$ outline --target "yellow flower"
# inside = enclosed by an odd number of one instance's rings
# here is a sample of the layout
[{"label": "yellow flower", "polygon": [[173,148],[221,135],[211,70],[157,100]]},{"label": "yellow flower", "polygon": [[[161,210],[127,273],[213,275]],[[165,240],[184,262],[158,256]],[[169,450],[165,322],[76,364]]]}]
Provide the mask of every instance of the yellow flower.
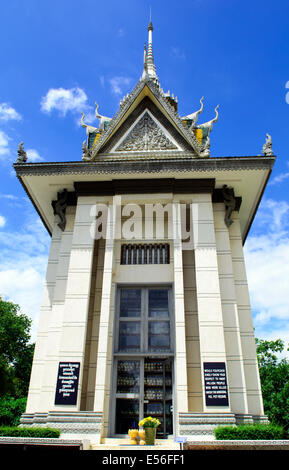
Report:
[{"label": "yellow flower", "polygon": [[144,420],[139,421],[139,427],[158,427],[160,425],[160,421],[157,419],[150,416],[143,419]]}]

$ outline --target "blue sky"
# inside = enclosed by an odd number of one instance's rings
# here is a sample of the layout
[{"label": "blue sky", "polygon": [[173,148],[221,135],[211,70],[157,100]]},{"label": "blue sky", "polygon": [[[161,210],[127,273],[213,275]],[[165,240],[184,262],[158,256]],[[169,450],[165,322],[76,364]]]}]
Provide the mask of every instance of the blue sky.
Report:
[{"label": "blue sky", "polygon": [[146,40],[150,5],[152,9],[154,58],[162,88],[178,96],[180,114],[185,115],[198,109],[200,97],[205,96],[201,123],[213,118],[215,105],[219,104],[220,117],[211,135],[211,156],[259,155],[267,132],[271,133],[277,160],[260,208],[245,246],[246,259],[256,337],[289,340],[289,198],[287,189],[289,180],[289,30],[288,25],[289,3],[283,0],[267,1],[229,0],[184,0],[178,3],[170,0],[131,0],[100,2],[93,0],[40,2],[36,0],[12,0],[1,4],[0,29],[0,179],[0,294],[18,303],[33,320],[33,338],[35,333],[50,239],[16,177],[11,164],[17,159],[17,145],[23,140],[30,161],[80,161],[85,131],[80,125],[80,111],[84,112],[92,124],[95,100],[100,104],[99,113],[112,117],[117,112],[120,99],[134,87],[142,73],[143,45]]}]

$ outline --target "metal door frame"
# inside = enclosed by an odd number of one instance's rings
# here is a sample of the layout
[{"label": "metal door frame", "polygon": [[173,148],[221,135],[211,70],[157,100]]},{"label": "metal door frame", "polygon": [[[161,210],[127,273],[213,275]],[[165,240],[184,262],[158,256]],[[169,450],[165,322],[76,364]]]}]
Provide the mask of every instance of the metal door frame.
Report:
[{"label": "metal door frame", "polygon": [[[117,366],[118,360],[140,360],[140,383],[139,394],[134,394],[139,396],[139,418],[143,420],[144,400],[144,364],[145,358],[154,359],[170,359],[172,364],[172,404],[173,408],[172,415],[172,419],[173,435],[176,428],[175,403],[175,337],[174,333],[175,329],[174,314],[173,287],[172,283],[149,284],[137,284],[117,283],[115,291],[115,306],[114,324],[113,351],[111,375],[111,386],[110,401],[108,421],[108,435],[112,437],[122,437],[125,435],[115,434],[116,405],[117,393]],[[141,347],[144,348],[144,337],[148,342],[148,293],[149,289],[168,288],[168,294],[169,313],[170,333],[170,352],[163,352],[165,353],[142,351],[138,353],[117,352],[119,327],[120,297],[120,288],[138,288],[143,290],[142,297],[141,303],[142,307],[141,317],[139,321],[141,322]],[[132,394],[127,398],[133,398]],[[147,294],[143,294],[145,290]],[[144,296],[146,300],[144,303]]]}]

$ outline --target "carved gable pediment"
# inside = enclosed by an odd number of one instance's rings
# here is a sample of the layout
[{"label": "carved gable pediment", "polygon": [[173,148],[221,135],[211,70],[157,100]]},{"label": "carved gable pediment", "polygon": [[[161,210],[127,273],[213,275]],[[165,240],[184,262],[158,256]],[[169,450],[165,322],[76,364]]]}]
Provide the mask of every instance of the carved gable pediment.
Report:
[{"label": "carved gable pediment", "polygon": [[123,136],[117,144],[113,147],[112,152],[140,152],[163,151],[175,151],[182,150],[178,143],[176,141],[162,125],[157,121],[149,110],[145,109],[135,122]]},{"label": "carved gable pediment", "polygon": [[116,131],[99,150],[99,154],[108,154],[117,156],[127,154],[129,155],[140,154],[168,153],[181,154],[188,152],[192,153],[193,149],[176,127],[168,118],[163,111],[162,108],[157,106],[148,96],[144,96],[135,108],[126,117]]}]

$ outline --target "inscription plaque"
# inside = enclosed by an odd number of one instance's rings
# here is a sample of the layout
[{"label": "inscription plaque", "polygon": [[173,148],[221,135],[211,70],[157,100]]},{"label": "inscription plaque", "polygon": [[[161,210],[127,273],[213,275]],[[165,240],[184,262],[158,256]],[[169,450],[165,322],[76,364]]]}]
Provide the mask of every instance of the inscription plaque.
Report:
[{"label": "inscription plaque", "polygon": [[204,362],[204,376],[205,394],[206,406],[228,406],[229,404],[227,383],[226,370],[226,366],[224,362]]},{"label": "inscription plaque", "polygon": [[59,364],[57,380],[55,399],[55,405],[76,405],[77,401],[77,396],[79,376],[80,364],[79,362],[60,362]]}]

